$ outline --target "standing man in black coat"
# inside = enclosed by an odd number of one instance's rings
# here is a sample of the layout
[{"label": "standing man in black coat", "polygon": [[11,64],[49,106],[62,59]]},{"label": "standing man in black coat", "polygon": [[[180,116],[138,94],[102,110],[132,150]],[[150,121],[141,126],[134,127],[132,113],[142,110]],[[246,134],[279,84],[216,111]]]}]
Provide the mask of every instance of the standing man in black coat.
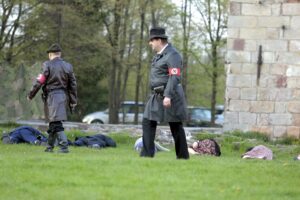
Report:
[{"label": "standing man in black coat", "polygon": [[165,29],[160,27],[155,27],[150,30],[149,44],[156,53],[152,61],[150,77],[150,85],[152,93],[145,107],[144,117],[142,125],[143,127],[143,148],[140,155],[143,157],[154,157],[155,151],[155,146],[154,142],[157,124],[159,122],[168,122],[170,127],[175,144],[176,153],[177,159],[189,159],[189,155],[188,150],[185,133],[182,122],[186,119],[186,102],[184,92],[181,83],[181,77],[183,69],[181,56],[175,48],[168,42],[168,38],[165,33]]},{"label": "standing man in black coat", "polygon": [[61,57],[61,47],[57,44],[53,44],[47,51],[49,57],[49,61],[44,62],[42,68],[42,73],[39,74],[29,93],[27,97],[29,101],[34,97],[41,87],[42,87],[43,92],[42,96],[44,104],[45,110],[45,116],[49,124],[48,135],[49,133],[48,141],[48,145],[45,152],[53,152],[54,146],[56,139],[58,140],[58,144],[61,149],[57,152],[64,153],[68,153],[68,143],[67,138],[64,132],[64,128],[62,122],[67,120],[67,111],[66,107],[68,104],[72,111],[77,104],[77,86],[76,79],[74,74],[72,65],[64,61]]}]

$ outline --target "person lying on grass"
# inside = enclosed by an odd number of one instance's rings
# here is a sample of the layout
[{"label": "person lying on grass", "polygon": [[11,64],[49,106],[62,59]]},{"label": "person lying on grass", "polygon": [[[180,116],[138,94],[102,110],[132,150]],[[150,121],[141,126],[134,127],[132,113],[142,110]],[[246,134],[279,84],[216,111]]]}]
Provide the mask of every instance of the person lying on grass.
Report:
[{"label": "person lying on grass", "polygon": [[[137,139],[134,145],[134,149],[139,152],[142,150],[143,146],[143,141],[142,137],[141,137]],[[153,142],[155,143],[155,152],[162,151],[170,151],[170,150],[162,146],[157,142]]]},{"label": "person lying on grass", "polygon": [[247,149],[246,154],[245,152],[242,156],[243,159],[257,159],[272,160],[273,158],[273,154],[272,150],[268,148],[263,145],[259,145],[257,146],[251,147]]},{"label": "person lying on grass", "polygon": [[205,139],[203,140],[199,140],[195,142],[190,146],[188,148],[189,153],[195,155],[205,155],[220,156],[221,154],[220,147],[216,141],[212,139]]}]

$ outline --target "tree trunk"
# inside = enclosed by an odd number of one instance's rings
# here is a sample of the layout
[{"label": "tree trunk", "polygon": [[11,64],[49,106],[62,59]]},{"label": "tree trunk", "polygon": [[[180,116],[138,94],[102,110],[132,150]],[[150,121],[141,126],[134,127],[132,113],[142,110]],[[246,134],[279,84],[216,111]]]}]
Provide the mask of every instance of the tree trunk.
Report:
[{"label": "tree trunk", "polygon": [[141,23],[140,26],[140,33],[139,48],[138,63],[136,79],[135,98],[135,104],[136,102],[135,110],[134,123],[137,124],[138,124],[138,114],[139,108],[138,110],[139,95],[139,91],[141,83],[141,77],[142,59],[142,52],[144,40],[144,31],[145,15],[145,11],[148,1],[145,1],[142,5],[140,16]]},{"label": "tree trunk", "polygon": [[212,46],[212,53],[211,51],[212,57],[213,72],[212,77],[212,87],[211,104],[211,124],[213,125],[215,124],[216,106],[217,88],[218,70],[218,60],[217,47],[218,46],[213,43]]},{"label": "tree trunk", "polygon": [[[189,9],[189,14],[187,12],[188,0],[184,0],[183,7],[182,5],[183,13],[182,17],[183,35],[183,76],[182,83],[184,91],[186,91],[187,86],[188,82],[187,80],[188,78],[188,57],[188,52],[189,38],[190,20],[191,13],[191,9]],[[187,19],[189,15],[189,23],[187,25]],[[186,100],[188,101],[187,96],[186,96]],[[186,93],[184,94],[186,95]]]},{"label": "tree trunk", "polygon": [[112,62],[111,61],[112,65],[110,72],[109,91],[109,123],[116,124],[119,122],[118,116],[118,112],[120,105],[119,97],[120,95],[117,84],[117,77],[118,71],[120,67],[119,58],[119,30],[121,18],[121,16],[122,0],[117,0],[115,1],[114,22],[112,36],[112,52],[111,56]]},{"label": "tree trunk", "polygon": [[[127,31],[129,15],[130,0],[127,0],[126,3],[124,15],[124,19],[122,28],[123,32],[122,37],[120,51],[120,63],[121,63],[118,77],[118,81],[117,86],[118,84],[118,90],[120,90],[119,101],[120,102],[124,101],[126,97],[126,88],[128,76],[129,73],[128,73],[127,67],[124,74],[123,72],[123,69],[125,65],[123,64],[124,62],[124,57],[127,41]],[[123,113],[122,123],[125,123],[125,116]],[[123,81],[123,85],[122,83]]]}]

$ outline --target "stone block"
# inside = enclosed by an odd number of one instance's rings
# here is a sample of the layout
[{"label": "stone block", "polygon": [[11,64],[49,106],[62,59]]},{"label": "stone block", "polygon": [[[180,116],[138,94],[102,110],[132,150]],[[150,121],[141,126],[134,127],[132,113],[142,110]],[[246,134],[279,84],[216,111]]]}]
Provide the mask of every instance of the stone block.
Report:
[{"label": "stone block", "polygon": [[292,100],[293,96],[293,90],[289,88],[280,88],[277,90],[276,99],[274,100],[279,101],[288,101]]},{"label": "stone block", "polygon": [[292,92],[292,100],[295,101],[300,101],[300,89],[293,89]]},{"label": "stone block", "polygon": [[224,123],[233,123],[237,124],[239,119],[238,114],[238,112],[234,112],[226,111],[224,113]]},{"label": "stone block", "polygon": [[299,88],[299,84],[297,80],[297,78],[293,77],[289,77],[287,81],[287,88],[296,89],[294,88]]},{"label": "stone block", "polygon": [[238,130],[243,131],[250,131],[251,129],[251,125],[243,124],[237,124],[233,123],[225,124],[224,122],[223,131],[223,132],[234,131]]},{"label": "stone block", "polygon": [[230,100],[228,103],[228,110],[234,112],[249,112],[250,110],[250,101],[240,100]]},{"label": "stone block", "polygon": [[257,74],[257,64],[251,63],[244,63],[246,64],[242,64],[242,73],[245,74],[250,74],[254,75],[252,74]]},{"label": "stone block", "polygon": [[262,46],[262,51],[265,52],[272,52],[277,51],[275,52],[282,51],[287,51],[288,43],[287,41],[276,39],[278,40],[264,40],[260,41],[260,43]]},{"label": "stone block", "polygon": [[267,30],[264,28],[258,28],[254,29],[248,28],[241,28],[240,31],[240,37],[238,38],[249,39],[267,39]]},{"label": "stone block", "polygon": [[227,54],[227,58],[226,60],[232,63],[236,62],[237,63],[246,63],[244,62],[249,63],[251,60],[251,54],[250,52],[240,51],[228,51]]},{"label": "stone block", "polygon": [[[262,54],[263,63],[264,65],[266,64],[270,64],[274,63],[275,59],[275,53],[270,51],[269,52],[263,51]],[[252,52],[251,55],[251,63],[257,63],[258,59],[258,52]]]},{"label": "stone block", "polygon": [[282,125],[292,125],[293,119],[292,120],[292,115],[290,114],[285,114],[271,113],[269,117],[270,117],[270,121],[269,121],[271,125],[279,126]]},{"label": "stone block", "polygon": [[289,26],[290,17],[284,16],[260,16],[259,18],[258,16],[257,23],[258,27],[263,28],[281,28],[283,25],[288,26]]},{"label": "stone block", "polygon": [[276,82],[276,87],[279,88],[286,88],[287,86],[287,76],[283,75],[277,75],[276,78],[277,79]]},{"label": "stone block", "polygon": [[281,14],[281,4],[277,3],[275,3],[271,5],[271,8],[272,16],[280,16]]},{"label": "stone block", "polygon": [[256,125],[257,115],[258,114],[246,112],[240,112],[239,115],[239,123],[241,124],[245,124]]},{"label": "stone block", "polygon": [[281,138],[286,136],[287,134],[287,127],[285,126],[274,126],[273,133],[273,138]]},{"label": "stone block", "polygon": [[234,2],[230,2],[230,15],[241,15],[241,3]]},{"label": "stone block", "polygon": [[289,29],[289,28],[285,30],[282,32],[282,37],[285,39],[291,40],[295,40],[299,39],[300,30],[298,29]]},{"label": "stone block", "polygon": [[[279,63],[283,63],[291,65],[300,65],[300,54],[297,52],[278,52],[278,54],[277,52],[275,56],[276,58],[276,62]],[[300,32],[299,33],[300,35]]]},{"label": "stone block", "polygon": [[241,88],[241,100],[256,100],[257,94],[256,96],[257,90],[256,88]]},{"label": "stone block", "polygon": [[245,40],[243,39],[234,39],[233,46],[233,50],[238,51],[243,51],[245,46]]},{"label": "stone block", "polygon": [[289,43],[289,51],[293,52],[297,51],[295,52],[299,52],[300,50],[300,38],[299,36],[299,40],[290,40]]},{"label": "stone block", "polygon": [[252,79],[251,75],[236,75],[228,74],[227,77],[227,84],[226,82],[227,87],[251,87]]},{"label": "stone block", "polygon": [[282,14],[285,15],[289,16],[290,15],[295,15],[295,16],[299,15],[300,11],[300,4],[298,3],[284,3],[282,6]]},{"label": "stone block", "polygon": [[242,64],[240,63],[231,63],[228,70],[229,70],[228,73],[233,74],[241,74],[242,70]]},{"label": "stone block", "polygon": [[258,88],[257,91],[257,100],[260,101],[275,101],[277,95],[277,91],[276,89],[272,89],[272,90],[269,88]]},{"label": "stone block", "polygon": [[286,72],[286,76],[289,77],[300,77],[300,65],[288,65],[287,71]]},{"label": "stone block", "polygon": [[287,102],[275,102],[275,113],[286,113],[287,111]]},{"label": "stone block", "polygon": [[262,133],[270,136],[273,134],[273,127],[267,126],[252,126],[251,131]]},{"label": "stone block", "polygon": [[274,111],[274,102],[270,101],[252,101],[250,107],[250,112],[255,113],[273,113]]},{"label": "stone block", "polygon": [[286,71],[288,67],[286,64],[279,64],[275,63],[270,66],[270,71],[269,71],[271,75],[282,75],[286,74]]},{"label": "stone block", "polygon": [[[256,87],[259,86],[260,88],[264,88],[268,87],[268,82],[269,76],[268,76],[261,74],[260,78],[257,83],[257,78],[256,74],[255,76],[252,76],[252,87]],[[258,82],[258,86],[257,84]]]},{"label": "stone block", "polygon": [[269,52],[265,51],[264,53],[263,51],[263,63],[266,64],[271,64],[275,62],[275,53],[270,51]]},{"label": "stone block", "polygon": [[300,16],[292,16],[291,18],[291,22],[290,29],[291,29],[295,30],[300,29]]},{"label": "stone block", "polygon": [[263,2],[262,0],[263,4],[273,4],[271,5],[275,4],[284,3],[288,0],[263,0]]},{"label": "stone block", "polygon": [[300,127],[300,114],[294,114],[292,115],[293,119],[292,125],[295,126]]},{"label": "stone block", "polygon": [[237,100],[241,99],[240,98],[240,89],[238,88],[227,87],[226,92],[226,99]]},{"label": "stone block", "polygon": [[251,16],[229,16],[228,19],[228,26],[234,28],[253,28],[257,27],[257,17]]},{"label": "stone block", "polygon": [[257,114],[257,125],[260,126],[268,126],[269,124],[269,114]]},{"label": "stone block", "polygon": [[268,77],[267,84],[267,88],[277,88],[277,76],[272,75],[268,75],[270,76],[266,76]]},{"label": "stone block", "polygon": [[300,0],[286,0],[287,3],[300,3]]},{"label": "stone block", "polygon": [[275,40],[276,40],[280,38],[281,34],[281,29],[277,28],[266,28],[266,38],[264,39]]},{"label": "stone block", "polygon": [[300,102],[298,101],[294,101],[292,102],[288,102],[288,112],[296,114],[300,114]]},{"label": "stone block", "polygon": [[272,10],[272,9],[271,5],[252,4],[242,4],[242,15],[259,16],[271,16]]},{"label": "stone block", "polygon": [[287,136],[290,137],[299,139],[300,135],[300,127],[294,126],[288,126],[287,129]]},{"label": "stone block", "polygon": [[233,50],[233,44],[235,39],[231,38],[227,38],[227,44],[226,42],[227,48],[227,52],[229,50]]},{"label": "stone block", "polygon": [[239,38],[240,29],[238,28],[234,28],[228,27],[227,36],[227,38]]},{"label": "stone block", "polygon": [[257,51],[257,49],[256,40],[245,40],[245,45],[244,50],[247,51]]}]

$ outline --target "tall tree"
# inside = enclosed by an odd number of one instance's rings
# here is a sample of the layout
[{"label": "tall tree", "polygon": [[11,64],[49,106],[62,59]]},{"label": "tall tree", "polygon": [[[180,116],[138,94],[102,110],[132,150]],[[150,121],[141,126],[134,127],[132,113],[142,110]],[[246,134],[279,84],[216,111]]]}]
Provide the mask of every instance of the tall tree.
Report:
[{"label": "tall tree", "polygon": [[[183,88],[185,92],[187,87],[188,81],[187,83],[188,75],[188,70],[189,52],[188,54],[189,48],[189,43],[191,24],[191,4],[190,0],[183,0],[182,3],[182,12],[181,19],[183,30],[183,53],[182,51],[183,57]],[[187,96],[186,99],[188,100]]]},{"label": "tall tree", "polygon": [[138,62],[136,76],[136,80],[135,99],[136,104],[135,109],[136,107],[134,121],[136,125],[138,122],[138,116],[139,108],[138,104],[140,96],[140,89],[142,74],[141,76],[142,63],[142,59],[144,39],[144,35],[145,17],[145,13],[148,2],[147,0],[146,1],[142,1],[139,7],[140,7],[140,31],[139,44],[138,49],[139,47],[138,58]]},{"label": "tall tree", "polygon": [[31,10],[36,7],[37,3],[31,3],[30,1],[12,0],[1,0],[0,7],[0,12],[1,16],[0,23],[1,24],[0,29],[0,62],[4,61],[11,64],[15,56],[16,56],[23,50],[22,45],[25,40],[22,36],[22,27],[23,23],[22,21]]},{"label": "tall tree", "polygon": [[113,17],[113,23],[111,28],[109,22],[105,18],[104,22],[106,26],[110,43],[111,47],[111,64],[109,82],[109,96],[108,100],[109,106],[109,123],[113,123],[114,124],[119,122],[118,115],[118,113],[120,105],[120,87],[119,83],[122,83],[118,80],[120,80],[121,69],[119,49],[120,31],[121,19],[121,15],[124,1],[119,0],[115,0],[114,2]]},{"label": "tall tree", "polygon": [[214,124],[215,120],[216,107],[216,103],[218,83],[218,78],[223,70],[224,62],[223,58],[222,49],[225,43],[225,36],[227,20],[227,0],[194,0],[193,2],[197,10],[200,17],[197,23],[198,29],[200,30],[203,43],[203,47],[205,48],[206,55],[208,59],[206,63],[201,62],[200,64],[206,68],[211,67],[211,70],[206,69],[206,70],[211,78],[212,87],[211,88],[211,123]]}]

